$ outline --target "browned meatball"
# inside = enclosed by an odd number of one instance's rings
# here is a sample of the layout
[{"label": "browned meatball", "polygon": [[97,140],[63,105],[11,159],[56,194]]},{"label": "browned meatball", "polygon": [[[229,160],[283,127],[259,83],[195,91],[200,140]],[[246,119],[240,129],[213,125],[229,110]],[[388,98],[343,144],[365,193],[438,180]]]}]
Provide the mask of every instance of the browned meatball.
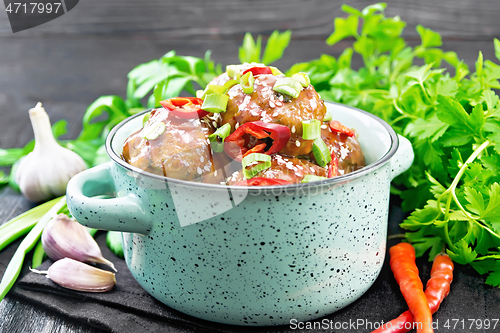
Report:
[{"label": "browned meatball", "polygon": [[[365,161],[363,153],[360,147],[359,143],[355,137],[350,137],[342,133],[332,132],[329,126],[323,124],[321,134],[323,140],[326,144],[330,151],[330,153],[335,152],[339,162],[338,169],[339,175],[346,174],[358,170],[365,166]],[[314,157],[311,152],[310,157],[314,162]]]},{"label": "browned meatball", "polygon": [[[240,85],[235,85],[228,91],[229,99],[227,107],[227,111],[221,114],[222,118],[221,125],[228,123],[232,126],[233,130],[244,123],[261,120],[267,122],[276,123],[290,127],[291,136],[286,146],[281,150],[280,154],[291,156],[296,156],[305,155],[311,152],[312,146],[312,141],[302,139],[302,120],[315,119],[322,120],[326,112],[326,107],[313,87],[310,85],[302,90],[297,98],[294,98],[275,92],[272,88],[279,77],[272,75],[255,75],[254,92],[250,94],[244,93]],[[220,78],[221,84],[225,78]]]},{"label": "browned meatball", "polygon": [[[314,175],[323,177],[327,177],[328,173],[327,168],[320,167],[320,166],[305,159],[301,159],[292,157],[288,157],[276,154],[272,156],[271,163],[271,167],[258,173],[255,177],[262,177],[272,179],[280,179],[289,181],[292,183],[300,183],[303,178],[307,175]],[[230,176],[226,181],[230,185],[238,182],[244,180],[242,171],[237,171]]]},{"label": "browned meatball", "polygon": [[148,140],[141,137],[142,129],[133,134],[125,141],[122,154],[125,161],[132,165],[149,172],[156,174],[183,180],[198,180],[203,176],[213,172],[213,164],[211,158],[210,147],[207,139],[208,129],[206,125],[198,119],[180,119],[173,116],[166,110],[162,108],[151,111],[151,116],[145,127],[146,129],[161,121],[165,123],[166,127],[165,132],[153,140]]}]

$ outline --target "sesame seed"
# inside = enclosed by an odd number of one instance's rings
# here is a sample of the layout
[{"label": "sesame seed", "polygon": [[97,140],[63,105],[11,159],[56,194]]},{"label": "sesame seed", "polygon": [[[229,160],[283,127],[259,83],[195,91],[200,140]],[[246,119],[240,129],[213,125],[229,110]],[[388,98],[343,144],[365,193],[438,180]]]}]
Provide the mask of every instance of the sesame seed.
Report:
[{"label": "sesame seed", "polygon": [[283,103],[278,101],[277,100],[276,105],[279,107],[283,106]]},{"label": "sesame seed", "polygon": [[218,122],[214,121],[212,123],[214,127],[217,127],[217,123]]},{"label": "sesame seed", "polygon": [[237,129],[240,125],[241,124],[237,123],[235,125],[235,129]]},{"label": "sesame seed", "polygon": [[269,101],[269,103],[270,107],[274,108],[276,106],[274,102],[273,101]]},{"label": "sesame seed", "polygon": [[291,129],[291,132],[294,133],[296,132],[296,129],[294,124]]},{"label": "sesame seed", "polygon": [[204,161],[204,157],[202,156],[200,156],[200,162],[203,163]]},{"label": "sesame seed", "polygon": [[214,176],[217,177],[217,170],[214,171]]},{"label": "sesame seed", "polygon": [[327,129],[327,125],[323,124],[321,126],[322,129]]},{"label": "sesame seed", "polygon": [[200,167],[197,167],[197,173],[201,175],[203,171]]},{"label": "sesame seed", "polygon": [[299,140],[295,140],[297,141],[295,143],[297,147],[300,147],[301,144]]}]

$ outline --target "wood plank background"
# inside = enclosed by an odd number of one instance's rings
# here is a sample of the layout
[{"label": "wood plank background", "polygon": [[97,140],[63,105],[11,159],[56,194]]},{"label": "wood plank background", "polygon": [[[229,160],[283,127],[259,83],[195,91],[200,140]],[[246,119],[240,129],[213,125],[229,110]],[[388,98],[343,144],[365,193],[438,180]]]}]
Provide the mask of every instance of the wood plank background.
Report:
[{"label": "wood plank background", "polygon": [[[238,62],[238,48],[246,31],[267,36],[274,30],[292,30],[292,40],[284,58],[275,64],[285,70],[294,63],[314,59],[324,53],[337,56],[352,42],[346,41],[332,47],[327,46],[324,41],[333,30],[334,17],[347,15],[340,10],[345,1],[329,0],[185,0],[181,1],[169,0],[81,0],[74,9],[57,19],[35,28],[13,34],[6,15],[0,3],[0,148],[21,147],[34,137],[26,111],[39,101],[43,102],[52,120],[67,119],[69,123],[68,138],[75,138],[81,127],[81,118],[88,105],[101,95],[115,94],[124,96],[127,82],[126,75],[136,65],[159,57],[172,49],[183,55],[202,56],[209,48],[216,62],[225,65]],[[461,59],[472,67],[479,51],[483,52],[485,59],[494,59],[493,37],[500,38],[500,0],[389,0],[386,12],[388,16],[399,16],[408,24],[403,35],[412,43],[418,43],[419,39],[414,27],[420,24],[441,33],[443,37],[443,49],[456,51]],[[72,323],[18,300],[8,298],[0,304],[0,332],[91,332],[85,325]],[[34,206],[12,190],[4,189],[0,191],[0,224]],[[374,2],[366,0],[353,0],[347,4],[360,9]],[[353,66],[361,65],[358,58]]]}]

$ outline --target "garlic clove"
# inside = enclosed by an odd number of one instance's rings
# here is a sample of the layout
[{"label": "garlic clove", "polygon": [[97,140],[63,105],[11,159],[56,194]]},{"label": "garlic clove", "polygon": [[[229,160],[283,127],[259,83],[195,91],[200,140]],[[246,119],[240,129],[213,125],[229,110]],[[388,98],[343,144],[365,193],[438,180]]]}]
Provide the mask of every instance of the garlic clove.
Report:
[{"label": "garlic clove", "polygon": [[105,292],[111,290],[116,283],[115,273],[93,267],[84,263],[75,260],[70,258],[65,258],[57,261],[51,265],[47,271],[39,271],[32,268],[31,271],[41,274],[46,274],[52,281],[65,288],[79,291],[92,292]]},{"label": "garlic clove", "polygon": [[41,238],[44,250],[51,259],[55,261],[68,257],[82,262],[101,263],[109,266],[116,271],[112,262],[104,258],[97,243],[84,226],[73,220],[64,214],[60,214],[47,224],[43,231]]},{"label": "garlic clove", "polygon": [[33,151],[23,158],[18,167],[16,172],[15,179],[18,184],[23,195],[30,201],[37,202],[49,199],[52,197],[64,195],[68,181],[71,177],[87,168],[86,164],[80,156],[72,151],[59,145],[53,136],[51,127],[50,120],[41,103],[38,103],[34,108],[30,109],[29,114],[35,137],[35,146]]}]

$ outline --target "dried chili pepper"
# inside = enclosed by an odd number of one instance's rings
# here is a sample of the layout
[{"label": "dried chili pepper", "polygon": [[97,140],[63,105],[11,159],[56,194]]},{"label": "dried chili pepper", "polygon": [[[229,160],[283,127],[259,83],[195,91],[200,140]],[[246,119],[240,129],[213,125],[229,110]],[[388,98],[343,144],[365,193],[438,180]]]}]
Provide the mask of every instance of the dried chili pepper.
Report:
[{"label": "dried chili pepper", "polygon": [[[454,266],[452,261],[447,254],[440,254],[435,257],[431,272],[431,276],[427,283],[425,293],[430,310],[432,314],[436,312],[444,299],[449,293],[451,283],[453,279],[453,272]],[[413,327],[414,318],[410,310],[407,310],[398,317],[385,324],[380,328],[371,333],[405,333],[411,330]]]},{"label": "dried chili pepper", "polygon": [[338,121],[334,120],[331,120],[329,124],[330,129],[334,132],[342,133],[345,134],[350,137],[354,137],[355,135],[355,131],[347,127]]},{"label": "dried chili pepper", "polygon": [[400,243],[389,248],[390,258],[390,265],[396,280],[412,314],[416,323],[417,333],[427,333],[434,332],[432,328],[432,316],[426,296],[423,290],[423,285],[418,274],[418,269],[415,262],[415,251],[412,245],[408,243]]},{"label": "dried chili pepper", "polygon": [[290,137],[290,129],[286,126],[273,123],[267,123],[262,121],[246,122],[238,128],[224,140],[224,150],[228,156],[235,160],[240,161],[247,155],[253,153],[261,153],[269,155],[276,153],[285,147]]},{"label": "dried chili pepper", "polygon": [[165,109],[169,111],[175,116],[179,118],[190,119],[197,118],[201,118],[207,115],[209,112],[201,109],[203,103],[202,99],[194,97],[176,97],[159,102]]}]

